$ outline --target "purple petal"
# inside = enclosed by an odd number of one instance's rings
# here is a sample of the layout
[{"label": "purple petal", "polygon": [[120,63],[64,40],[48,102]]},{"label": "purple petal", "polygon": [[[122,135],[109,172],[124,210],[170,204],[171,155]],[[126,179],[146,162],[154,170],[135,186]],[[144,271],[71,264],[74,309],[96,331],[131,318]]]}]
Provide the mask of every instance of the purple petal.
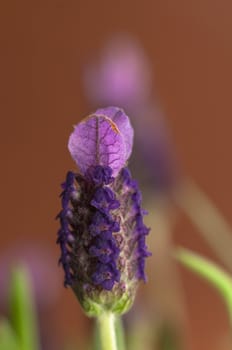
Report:
[{"label": "purple petal", "polygon": [[132,151],[133,141],[134,132],[129,119],[127,115],[125,114],[123,110],[117,107],[105,107],[107,108],[98,109],[95,114],[100,116],[101,115],[105,115],[113,121],[117,126],[119,130],[122,134],[123,135],[126,146],[126,154],[127,160],[130,156]]},{"label": "purple petal", "polygon": [[112,167],[111,168],[115,177],[123,167],[124,167],[128,157],[128,147],[124,139],[124,134],[122,134],[119,128],[107,115],[98,115],[94,114],[91,115],[76,126],[69,139],[68,147],[72,157],[80,169],[81,173],[85,174],[89,167],[99,165]]}]

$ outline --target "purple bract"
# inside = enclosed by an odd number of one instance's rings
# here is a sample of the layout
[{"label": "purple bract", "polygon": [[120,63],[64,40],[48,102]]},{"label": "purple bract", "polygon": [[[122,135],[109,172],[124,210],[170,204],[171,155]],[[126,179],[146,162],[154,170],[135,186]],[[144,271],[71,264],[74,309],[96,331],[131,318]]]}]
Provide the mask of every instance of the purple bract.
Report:
[{"label": "purple bract", "polygon": [[133,135],[133,129],[127,116],[121,109],[114,107],[109,107],[104,109],[100,109],[95,113],[89,116],[76,126],[69,140],[68,147],[71,154],[82,174],[85,174],[90,167],[99,165],[104,166],[109,166],[112,170],[112,174],[114,178],[125,165],[132,151]]}]

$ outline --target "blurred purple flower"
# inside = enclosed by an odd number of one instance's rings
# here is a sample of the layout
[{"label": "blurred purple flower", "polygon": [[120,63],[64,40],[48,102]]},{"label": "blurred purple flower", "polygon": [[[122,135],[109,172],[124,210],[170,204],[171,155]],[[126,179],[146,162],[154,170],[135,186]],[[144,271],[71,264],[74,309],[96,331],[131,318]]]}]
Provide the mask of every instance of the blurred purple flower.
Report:
[{"label": "blurred purple flower", "polygon": [[164,194],[169,194],[177,185],[181,178],[180,168],[175,151],[175,147],[173,146],[167,125],[161,112],[152,105],[148,104],[147,108],[141,108],[143,109],[137,112],[140,117],[134,118],[134,124],[137,136],[135,144],[134,143],[135,150],[131,160],[131,169],[133,170],[144,187],[153,188],[156,192]]},{"label": "blurred purple flower", "polygon": [[123,37],[118,37],[113,40],[103,51],[98,61],[94,61],[87,66],[84,72],[84,86],[87,98],[97,105],[116,105],[123,106],[124,109],[131,108],[144,103],[144,102],[150,94],[151,88],[151,73],[150,66],[144,52],[134,39]]}]

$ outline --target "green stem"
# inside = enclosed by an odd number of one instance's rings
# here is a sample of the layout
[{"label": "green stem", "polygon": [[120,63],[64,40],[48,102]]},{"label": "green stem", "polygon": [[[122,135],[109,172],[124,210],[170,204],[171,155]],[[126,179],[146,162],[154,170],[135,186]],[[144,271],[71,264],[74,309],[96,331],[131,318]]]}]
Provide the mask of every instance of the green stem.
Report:
[{"label": "green stem", "polygon": [[117,340],[117,348],[120,350],[126,350],[125,337],[124,329],[122,320],[120,316],[117,316],[115,319],[116,338]]},{"label": "green stem", "polygon": [[100,338],[101,350],[117,350],[116,330],[115,327],[115,315],[110,312],[105,312],[100,316],[98,318],[98,325]]}]

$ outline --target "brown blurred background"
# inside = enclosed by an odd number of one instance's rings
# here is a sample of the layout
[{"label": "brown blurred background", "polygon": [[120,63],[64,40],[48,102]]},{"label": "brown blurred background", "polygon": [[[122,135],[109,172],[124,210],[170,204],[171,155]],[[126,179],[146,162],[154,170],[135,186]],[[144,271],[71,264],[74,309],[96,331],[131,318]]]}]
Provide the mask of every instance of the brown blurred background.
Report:
[{"label": "brown blurred background", "polygon": [[[21,249],[21,245],[28,241],[46,248],[55,256],[50,261],[58,278],[56,298],[46,312],[43,330],[45,337],[55,335],[57,342],[53,349],[60,349],[60,344],[68,338],[79,338],[90,332],[89,325],[71,291],[63,288],[63,271],[56,267],[59,251],[55,243],[58,226],[54,219],[60,207],[58,196],[61,183],[67,170],[75,168],[67,149],[67,140],[73,125],[90,112],[84,96],[81,77],[85,62],[99,52],[106,41],[113,35],[119,33],[130,33],[140,42],[152,64],[156,89],[162,109],[165,113],[183,172],[195,179],[214,201],[232,226],[232,201],[231,122],[232,106],[231,100],[232,82],[232,2],[228,0],[185,0],[123,1],[47,1],[3,1],[0,10],[1,42],[1,139],[1,238],[1,256],[13,245]],[[224,350],[222,340],[229,328],[227,316],[222,302],[216,293],[198,278],[180,268],[186,299],[188,318],[186,332],[187,350]],[[181,215],[175,229],[175,242],[191,248],[216,260],[216,257],[186,217]],[[44,277],[40,282],[49,287],[48,278]]]}]

